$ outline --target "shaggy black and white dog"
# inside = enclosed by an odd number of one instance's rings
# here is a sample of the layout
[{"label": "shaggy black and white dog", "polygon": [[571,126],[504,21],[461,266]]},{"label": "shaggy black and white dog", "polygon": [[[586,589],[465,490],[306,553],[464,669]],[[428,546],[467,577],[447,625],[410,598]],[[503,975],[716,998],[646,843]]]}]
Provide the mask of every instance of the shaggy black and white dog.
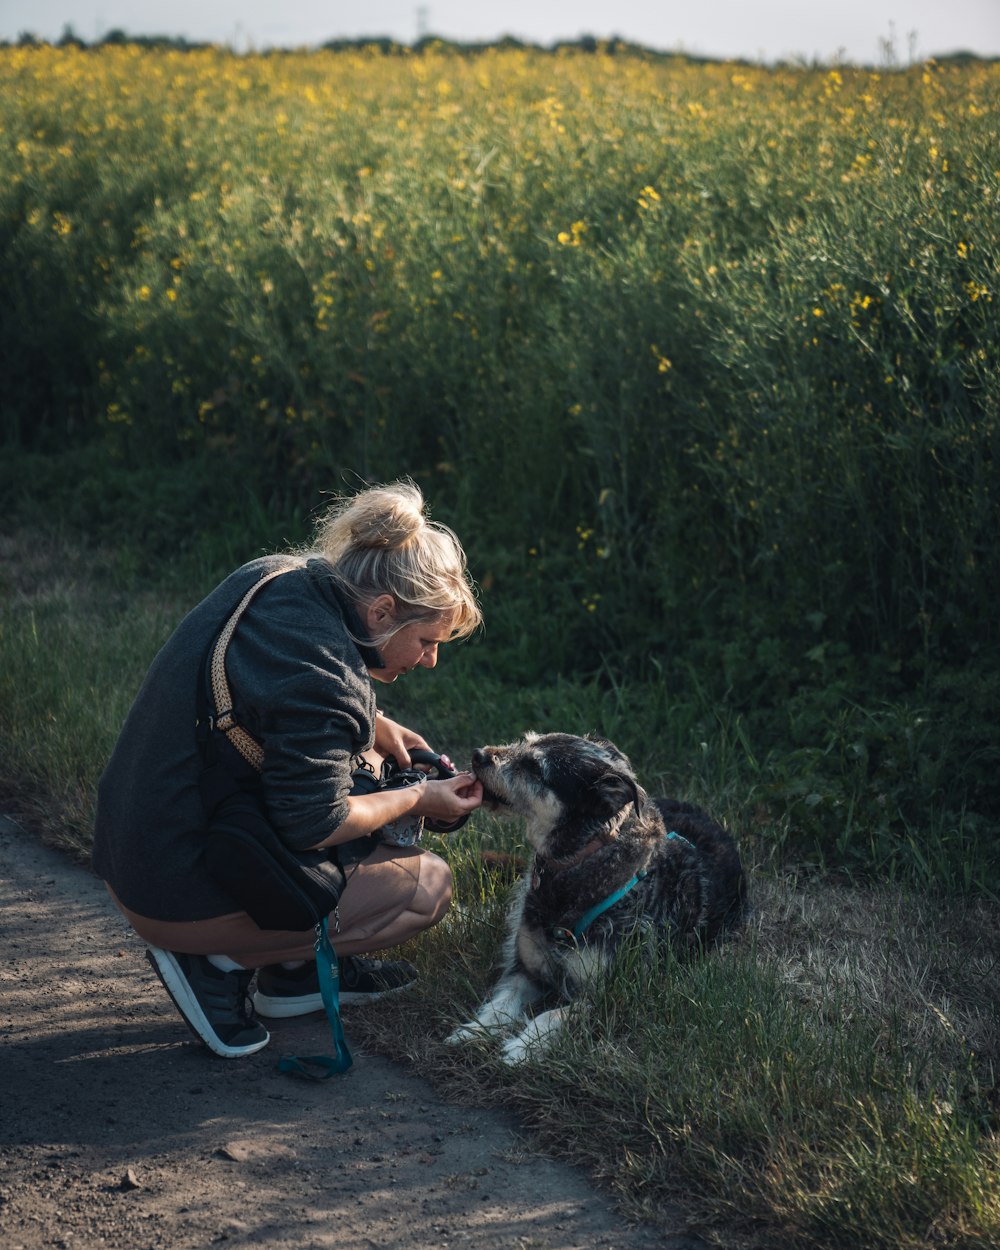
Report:
[{"label": "shaggy black and white dog", "polygon": [[[501,977],[489,999],[447,1039],[455,1043],[498,1032],[510,1035],[503,1046],[503,1059],[514,1064],[562,1026],[568,1005],[587,978],[607,972],[621,938],[637,931],[652,942],[667,940],[676,948],[702,948],[742,922],[747,912],[746,880],[734,840],[709,815],[693,805],[664,798],[650,800],[639,784],[627,757],[607,740],[557,733],[528,736],[511,745],[482,747],[473,752],[472,769],[484,788],[484,805],[493,811],[526,819],[526,836],[535,853],[529,870],[518,883],[510,908]],[[528,1020],[528,1007],[548,997],[557,1005]]]}]

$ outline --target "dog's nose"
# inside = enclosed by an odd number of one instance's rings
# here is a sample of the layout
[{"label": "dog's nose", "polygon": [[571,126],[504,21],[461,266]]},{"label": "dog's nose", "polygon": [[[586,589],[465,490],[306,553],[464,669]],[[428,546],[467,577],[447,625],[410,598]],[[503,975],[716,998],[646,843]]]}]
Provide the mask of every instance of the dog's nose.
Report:
[{"label": "dog's nose", "polygon": [[482,748],[477,748],[473,750],[471,758],[473,766],[477,766],[485,764],[488,760],[487,754]]}]

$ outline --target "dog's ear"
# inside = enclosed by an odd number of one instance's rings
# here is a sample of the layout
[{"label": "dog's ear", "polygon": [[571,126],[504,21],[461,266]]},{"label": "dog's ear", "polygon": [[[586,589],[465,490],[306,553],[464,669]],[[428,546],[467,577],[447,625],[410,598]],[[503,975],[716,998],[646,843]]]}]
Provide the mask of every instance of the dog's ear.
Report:
[{"label": "dog's ear", "polygon": [[644,794],[634,777],[626,773],[615,771],[609,771],[602,775],[597,784],[597,789],[607,805],[608,814],[616,814],[630,803],[634,804],[637,814],[641,814],[644,800]]}]

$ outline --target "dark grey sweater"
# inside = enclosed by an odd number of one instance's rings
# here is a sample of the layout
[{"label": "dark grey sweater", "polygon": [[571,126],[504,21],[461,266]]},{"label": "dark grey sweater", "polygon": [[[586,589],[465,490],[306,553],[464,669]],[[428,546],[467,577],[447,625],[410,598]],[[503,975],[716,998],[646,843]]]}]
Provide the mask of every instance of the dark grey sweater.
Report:
[{"label": "dark grey sweater", "polygon": [[214,884],[202,860],[204,815],[198,786],[200,763],[195,734],[197,685],[205,652],[247,590],[259,578],[277,567],[291,570],[261,589],[244,613],[228,649],[226,666],[238,721],[264,745],[263,788],[271,823],[290,847],[303,850],[328,836],[346,818],[352,756],[374,744],[375,699],[368,668],[380,664],[377,651],[353,641],[348,631],[362,637],[360,621],[336,589],[328,562],[284,555],[260,558],[235,571],[186,616],[155,658],[135,700],[99,786],[93,862],[96,870],[129,909],[156,920],[181,921],[204,919],[238,910],[238,904]]}]

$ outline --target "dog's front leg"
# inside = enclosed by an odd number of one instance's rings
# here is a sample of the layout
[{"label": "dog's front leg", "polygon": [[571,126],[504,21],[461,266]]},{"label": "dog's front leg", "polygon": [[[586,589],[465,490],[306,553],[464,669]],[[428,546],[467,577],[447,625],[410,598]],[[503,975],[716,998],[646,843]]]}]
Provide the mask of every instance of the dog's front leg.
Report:
[{"label": "dog's front leg", "polygon": [[527,1007],[542,995],[542,989],[524,973],[512,972],[502,978],[489,998],[475,1012],[473,1019],[455,1029],[446,1039],[449,1044],[456,1044],[499,1032],[508,1033],[520,1027],[524,1020]]}]

